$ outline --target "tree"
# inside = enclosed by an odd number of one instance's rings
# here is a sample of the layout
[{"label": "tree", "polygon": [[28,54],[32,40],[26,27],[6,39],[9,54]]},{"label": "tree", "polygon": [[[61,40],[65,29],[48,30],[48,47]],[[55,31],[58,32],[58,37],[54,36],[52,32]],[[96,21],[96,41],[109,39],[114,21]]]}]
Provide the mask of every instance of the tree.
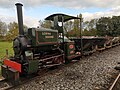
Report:
[{"label": "tree", "polygon": [[51,28],[52,26],[52,22],[49,20],[44,20],[46,21],[41,22],[43,21],[39,21],[41,27],[47,28]]},{"label": "tree", "polygon": [[18,36],[18,31],[19,33],[18,28],[19,30],[18,25],[16,22],[10,22],[8,25],[8,30],[10,31],[7,32],[6,39],[7,41],[11,41],[16,37]]},{"label": "tree", "polygon": [[93,20],[83,22],[83,28],[82,35],[87,36],[96,36],[97,32],[96,34],[96,27],[97,19],[91,19]]},{"label": "tree", "polygon": [[96,25],[97,30],[97,34],[101,36],[103,36],[107,35],[112,36],[110,35],[114,32],[112,32],[112,27],[111,18],[109,17],[101,17],[98,21]]},{"label": "tree", "polygon": [[91,21],[90,19],[88,26],[89,30],[96,29],[96,25],[97,19],[92,19]]},{"label": "tree", "polygon": [[[7,41],[11,41],[16,37],[18,36],[19,32],[19,30],[18,23],[14,22],[10,22],[8,25],[8,30],[9,30],[6,35],[6,39]],[[24,32],[24,33],[27,32],[28,27],[24,25],[23,24]]]},{"label": "tree", "polygon": [[119,36],[120,34],[120,16],[114,16],[111,18],[112,24],[112,29],[111,27],[113,34],[113,36]]},{"label": "tree", "polygon": [[[80,28],[79,30],[80,21],[78,19],[74,19],[74,25],[73,30],[75,31],[73,31],[76,37],[79,37],[80,35]],[[78,17],[78,16],[77,15],[77,17]]]},{"label": "tree", "polygon": [[0,21],[0,38],[3,38],[6,34],[7,30],[7,26],[5,22]]},{"label": "tree", "polygon": [[69,33],[72,29],[73,31],[73,21],[67,21],[66,23],[65,21],[64,27],[65,33],[67,37],[71,36],[69,34],[71,33]]},{"label": "tree", "polygon": [[120,34],[120,16],[113,16],[112,18],[108,17],[103,17],[99,19],[96,25],[97,27],[97,34],[101,36],[106,36],[104,35],[113,36],[119,36]]}]

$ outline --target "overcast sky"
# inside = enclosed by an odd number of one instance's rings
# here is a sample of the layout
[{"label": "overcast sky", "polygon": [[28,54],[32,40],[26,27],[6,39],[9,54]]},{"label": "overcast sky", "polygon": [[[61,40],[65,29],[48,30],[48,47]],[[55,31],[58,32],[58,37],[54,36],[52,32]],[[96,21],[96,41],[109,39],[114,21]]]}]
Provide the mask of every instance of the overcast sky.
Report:
[{"label": "overcast sky", "polygon": [[80,1],[76,0],[43,0],[0,0],[0,19],[8,23],[12,21],[16,21],[17,23],[16,10],[15,3],[19,2],[23,4],[24,24],[28,26],[29,27],[34,27],[38,26],[38,21],[41,20],[42,20],[49,15],[55,13],[62,13],[69,14],[75,16],[76,16],[81,13],[83,14],[84,20],[89,20],[94,18],[98,18],[104,16],[111,16],[116,15],[116,16],[120,15],[120,0],[78,0]]}]

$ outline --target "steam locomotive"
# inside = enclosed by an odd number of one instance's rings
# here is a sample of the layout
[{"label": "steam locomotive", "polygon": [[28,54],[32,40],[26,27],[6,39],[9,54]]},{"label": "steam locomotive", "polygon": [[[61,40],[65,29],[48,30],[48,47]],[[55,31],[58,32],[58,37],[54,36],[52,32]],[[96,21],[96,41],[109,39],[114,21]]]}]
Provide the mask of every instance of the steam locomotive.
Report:
[{"label": "steam locomotive", "polygon": [[[63,64],[63,63],[67,63],[74,59],[79,58],[80,56],[92,53],[98,50],[104,49],[110,46],[112,42],[108,42],[109,40],[108,38],[102,37],[90,37],[92,38],[86,37],[72,38],[68,39],[68,38],[64,36],[64,22],[65,22],[72,19],[77,19],[81,20],[81,18],[76,17],[67,15],[65,14],[54,14],[49,16],[44,20],[49,20],[53,22],[54,23],[54,27],[51,27],[51,29],[43,28],[29,28],[25,33],[23,26],[22,7],[23,6],[21,3],[16,3],[18,19],[19,29],[19,36],[16,37],[13,41],[13,43],[14,57],[7,59],[4,60],[4,64],[2,66],[2,76],[7,79],[16,82],[18,81],[20,76],[18,75],[27,75],[31,74],[36,73],[41,69]],[[118,38],[113,44],[116,45],[118,45],[120,39]],[[62,24],[62,26],[57,25],[60,21]]]}]

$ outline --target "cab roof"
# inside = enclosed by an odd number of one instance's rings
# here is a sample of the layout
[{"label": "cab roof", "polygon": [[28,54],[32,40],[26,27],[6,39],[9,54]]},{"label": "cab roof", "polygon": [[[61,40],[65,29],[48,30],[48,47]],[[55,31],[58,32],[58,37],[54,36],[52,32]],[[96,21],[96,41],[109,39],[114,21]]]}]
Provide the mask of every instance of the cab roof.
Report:
[{"label": "cab roof", "polygon": [[54,17],[57,16],[58,16],[58,21],[61,22],[62,22],[62,16],[63,18],[63,22],[65,22],[72,19],[81,19],[78,17],[76,17],[64,14],[60,13],[56,13],[58,14],[53,14],[45,18],[45,20],[49,20],[54,21]]}]

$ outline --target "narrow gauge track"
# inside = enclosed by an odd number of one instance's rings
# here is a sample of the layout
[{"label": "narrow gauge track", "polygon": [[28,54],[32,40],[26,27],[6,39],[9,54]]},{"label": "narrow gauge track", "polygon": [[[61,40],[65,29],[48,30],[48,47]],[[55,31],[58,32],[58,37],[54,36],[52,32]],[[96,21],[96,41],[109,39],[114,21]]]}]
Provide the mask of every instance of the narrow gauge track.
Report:
[{"label": "narrow gauge track", "polygon": [[[10,83],[5,79],[1,80],[0,83],[0,90],[11,90],[19,87],[27,83],[32,81],[33,80],[37,80],[37,79],[42,77],[49,73],[51,73],[49,72],[57,68],[58,69],[63,68],[61,67],[67,66],[63,64],[63,65],[57,67],[47,68],[43,69],[38,72],[38,74],[29,76],[30,77],[24,77],[20,78],[19,84],[15,85],[13,85]],[[67,65],[69,65],[73,64],[77,62],[78,61],[74,60],[72,62]]]},{"label": "narrow gauge track", "polygon": [[[47,69],[48,70],[46,73],[44,72],[44,75],[43,72],[42,73],[40,72],[38,73],[39,76],[33,78],[28,80],[26,80],[26,82],[21,84],[22,84],[12,88],[16,88],[16,89],[19,88],[19,86],[22,86],[23,84],[26,84],[26,83],[33,81],[34,79],[35,81],[38,80],[38,78],[44,77],[45,75],[48,75],[48,74],[54,74],[54,72],[58,71],[60,69],[66,67],[66,66],[68,67],[80,61],[79,60],[74,60],[72,62],[66,65],[64,64],[59,66],[58,68],[55,68],[55,71],[49,69]],[[99,54],[99,53],[102,53],[98,51],[99,52],[93,53],[93,55]],[[119,90],[119,89],[109,89],[107,88],[107,90]],[[91,57],[90,55],[87,55],[88,58]],[[82,58],[86,58],[86,56],[83,57]],[[109,50],[109,49],[106,49],[106,50]],[[44,83],[44,82],[41,82],[41,83]],[[104,50],[102,50],[104,52]],[[112,49],[112,48],[111,48]],[[44,71],[44,70],[43,70]],[[116,75],[117,76],[117,75]],[[12,89],[11,90],[12,90]]]},{"label": "narrow gauge track", "polygon": [[[46,68],[42,69],[35,75],[33,75],[25,77],[21,77],[19,83],[20,84],[14,85],[13,85],[10,83],[5,79],[0,80],[0,90],[11,90],[23,85],[27,83],[32,81],[33,80],[37,80],[37,79],[42,77],[46,75],[47,73],[48,75],[48,72],[52,71],[52,70],[57,68],[58,69],[59,69],[65,65],[63,63],[63,65],[56,67]],[[73,63],[69,63],[68,65],[75,64]],[[73,62],[77,62],[75,61],[77,60],[73,61]]]},{"label": "narrow gauge track", "polygon": [[[11,87],[12,88],[6,89],[4,90],[10,90],[18,88],[23,85],[29,82],[32,82],[34,80],[38,80],[38,79],[43,77],[49,74],[53,74],[57,71],[55,70],[60,70],[60,69],[65,67],[66,65],[64,64],[56,67],[47,68],[46,70],[46,68],[43,70],[39,71],[37,75],[35,77],[35,75],[31,78],[32,77],[28,77],[26,81],[26,78],[22,78],[21,81],[22,81],[19,85]],[[70,66],[72,65],[70,64],[74,64],[78,61],[74,60],[70,63],[68,64],[67,65]],[[40,82],[43,83],[45,82]],[[23,80],[24,80],[24,81],[23,82]],[[1,90],[1,89],[0,88],[0,90]]]},{"label": "narrow gauge track", "polygon": [[120,90],[120,72],[117,77],[116,77],[114,81],[110,87],[109,90]]},{"label": "narrow gauge track", "polygon": [[[11,90],[9,89],[13,90],[11,89],[16,88],[24,84],[33,80],[44,76],[49,70],[45,68],[45,69],[42,70],[37,73],[39,74],[29,76],[27,77],[21,77],[19,83],[15,85],[14,85],[10,83],[5,79],[1,79],[0,82],[0,90]],[[42,75],[41,73],[42,71]]]},{"label": "narrow gauge track", "polygon": [[0,90],[6,90],[11,88],[12,87],[14,86],[10,83],[6,81],[8,80],[4,79],[1,79],[3,80],[0,80]]},{"label": "narrow gauge track", "polygon": [[[42,77],[46,75],[48,71],[49,73],[50,69],[46,68],[45,68],[43,69],[42,69],[39,71],[37,75],[35,75],[28,77],[24,77],[20,78],[19,84],[15,85],[13,85],[10,83],[5,79],[0,80],[0,90],[7,90],[11,89],[11,90],[18,87],[23,85],[33,80],[37,80],[37,79]],[[120,80],[120,72],[116,79],[113,83],[109,89],[110,90],[119,90],[118,84],[119,83],[120,85],[120,82],[117,81]],[[79,61],[80,60],[73,60],[71,63],[67,64],[68,67],[69,65],[70,67],[72,63],[73,64]],[[64,65],[59,66],[58,69],[63,68],[61,67],[67,66],[66,65],[62,64]],[[105,50],[102,50],[100,52],[98,51],[95,53],[92,54],[97,54],[102,52],[103,51]],[[85,58],[87,57],[85,56],[90,57],[90,55],[86,55],[83,57],[80,58]],[[108,49],[107,49],[106,50],[110,50]],[[116,89],[117,87],[118,89]]]}]

